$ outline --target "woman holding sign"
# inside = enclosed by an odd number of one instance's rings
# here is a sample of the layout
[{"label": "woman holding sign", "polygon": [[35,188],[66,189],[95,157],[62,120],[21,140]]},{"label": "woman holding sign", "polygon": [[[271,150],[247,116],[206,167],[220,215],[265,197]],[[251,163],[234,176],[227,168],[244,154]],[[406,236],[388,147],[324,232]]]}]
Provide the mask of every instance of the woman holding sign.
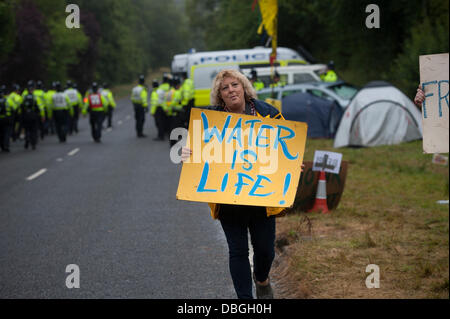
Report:
[{"label": "woman holding sign", "polygon": [[[237,297],[241,299],[252,299],[252,279],[255,283],[257,299],[273,299],[273,291],[270,283],[269,274],[275,254],[275,216],[281,212],[283,208],[221,204],[210,203],[211,213],[214,219],[219,219],[225,234],[229,249],[229,267]],[[250,81],[242,74],[235,70],[222,70],[214,79],[211,94],[211,104],[214,105],[213,110],[227,112],[279,119],[284,119],[279,111],[270,105],[262,101],[256,100],[256,93]],[[252,275],[249,261],[248,232],[249,230],[254,253],[253,260],[254,271]],[[192,149],[182,148],[182,160],[186,161],[192,154]]]}]

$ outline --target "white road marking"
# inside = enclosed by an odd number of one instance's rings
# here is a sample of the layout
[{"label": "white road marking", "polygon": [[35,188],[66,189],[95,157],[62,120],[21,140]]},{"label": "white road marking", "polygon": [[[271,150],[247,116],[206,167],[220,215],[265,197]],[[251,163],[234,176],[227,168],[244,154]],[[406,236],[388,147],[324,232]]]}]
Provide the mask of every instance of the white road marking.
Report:
[{"label": "white road marking", "polygon": [[249,260],[252,272],[253,274],[253,255],[254,257],[253,247],[251,243],[251,239],[249,238],[248,242],[249,248]]},{"label": "white road marking", "polygon": [[107,128],[106,132],[111,132],[112,130],[112,128]]},{"label": "white road marking", "polygon": [[56,160],[57,162],[61,162],[64,160],[61,158],[57,158]]},{"label": "white road marking", "polygon": [[128,115],[126,116],[126,120],[128,120],[132,118],[130,117],[132,116]]},{"label": "white road marking", "polygon": [[117,122],[119,126],[120,125],[123,123],[122,120],[120,120]]},{"label": "white road marking", "polygon": [[71,151],[66,155],[71,156],[75,155],[78,151],[79,153],[79,150],[81,149],[77,148]]},{"label": "white road marking", "polygon": [[43,174],[48,170],[44,168],[45,169],[42,169],[26,178],[29,182],[30,181],[37,178],[38,177]]}]

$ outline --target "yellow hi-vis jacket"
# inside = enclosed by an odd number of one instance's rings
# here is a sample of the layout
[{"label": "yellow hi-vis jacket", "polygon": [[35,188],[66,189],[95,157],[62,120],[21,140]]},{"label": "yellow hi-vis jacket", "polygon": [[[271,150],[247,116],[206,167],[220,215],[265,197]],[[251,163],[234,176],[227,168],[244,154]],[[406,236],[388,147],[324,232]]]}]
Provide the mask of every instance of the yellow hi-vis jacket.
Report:
[{"label": "yellow hi-vis jacket", "polygon": [[172,111],[171,107],[172,101],[174,97],[175,92],[175,88],[171,86],[167,92],[165,92],[165,102],[163,105],[163,107],[167,115],[170,116],[172,115]]},{"label": "yellow hi-vis jacket", "polygon": [[193,99],[194,97],[194,93],[195,93],[193,81],[191,79],[187,78],[182,84],[180,89],[181,89],[182,98],[182,102],[181,102],[183,106],[188,104],[189,100]]},{"label": "yellow hi-vis jacket", "polygon": [[172,96],[172,99],[169,106],[169,114],[173,116],[177,115],[178,112],[182,110],[183,106],[181,103],[182,103],[182,93],[181,88],[177,89],[174,89]]},{"label": "yellow hi-vis jacket", "polygon": [[67,95],[63,92],[56,92],[51,95],[51,105],[52,113],[56,111],[66,110],[69,111],[70,116],[73,116],[74,114],[73,108],[71,104],[70,105],[70,100]]},{"label": "yellow hi-vis jacket", "polygon": [[320,76],[322,81],[327,82],[336,82],[338,79],[337,74],[332,70],[328,70],[327,73]]},{"label": "yellow hi-vis jacket", "polygon": [[107,89],[103,89],[101,92],[102,95],[107,99],[108,103],[108,108],[111,107],[113,109],[117,108],[116,107],[116,103],[115,101],[112,93],[111,90]]},{"label": "yellow hi-vis jacket", "polygon": [[73,88],[69,88],[64,91],[64,92],[68,97],[72,106],[72,107],[81,106],[83,102],[81,95],[78,90],[77,90]]},{"label": "yellow hi-vis jacket", "polygon": [[253,85],[254,89],[257,91],[263,89],[264,89],[265,85],[264,87],[264,82],[263,82],[259,80],[258,80],[254,82]]},{"label": "yellow hi-vis jacket", "polygon": [[166,112],[167,107],[166,104],[166,95],[167,93],[170,89],[170,85],[167,83],[163,83],[158,87],[157,91],[158,97],[157,107],[162,107],[165,112]]},{"label": "yellow hi-vis jacket", "polygon": [[147,88],[142,85],[137,85],[132,89],[131,98],[132,103],[141,105],[145,108],[148,107],[147,97],[148,98]]},{"label": "yellow hi-vis jacket", "polygon": [[157,89],[159,88],[154,88],[152,91],[150,101],[151,111],[151,115],[154,115],[156,112],[158,105],[158,96]]},{"label": "yellow hi-vis jacket", "polygon": [[[0,119],[4,118],[8,118],[11,117],[14,112],[14,104],[13,100],[7,97],[0,94],[0,103],[1,103],[5,105],[0,105]],[[2,112],[3,110],[3,114]]]},{"label": "yellow hi-vis jacket", "polygon": [[18,111],[20,107],[21,103],[22,105],[23,100],[22,96],[17,93],[17,92],[14,91],[7,97],[12,101],[13,105],[13,109],[14,111]]},{"label": "yellow hi-vis jacket", "polygon": [[85,101],[82,113],[84,116],[88,111],[95,112],[106,112],[108,108],[108,100],[99,92],[95,93],[91,92],[85,97]]}]

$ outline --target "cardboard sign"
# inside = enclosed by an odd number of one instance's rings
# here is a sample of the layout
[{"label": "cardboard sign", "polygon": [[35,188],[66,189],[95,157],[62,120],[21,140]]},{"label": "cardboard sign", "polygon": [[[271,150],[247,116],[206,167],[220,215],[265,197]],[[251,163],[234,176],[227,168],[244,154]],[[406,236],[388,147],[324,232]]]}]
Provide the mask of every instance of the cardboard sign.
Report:
[{"label": "cardboard sign", "polygon": [[422,88],[425,94],[425,100],[422,106],[423,140],[423,149],[425,153],[449,153],[449,53],[445,54],[425,55],[419,57],[420,71],[420,80]]},{"label": "cardboard sign", "polygon": [[[319,173],[313,170],[313,162],[307,161],[309,162],[304,162],[305,167],[299,182],[298,190],[293,208],[285,213],[289,213],[295,210],[300,211],[309,211],[314,205],[319,177]],[[327,205],[330,210],[337,208],[343,193],[346,179],[348,165],[348,161],[342,161],[340,167],[339,174],[332,174],[326,173],[326,181]]]},{"label": "cardboard sign", "polygon": [[314,156],[313,167],[313,171],[323,171],[334,174],[339,174],[342,158],[342,154],[340,153],[316,150]]},{"label": "cardboard sign", "polygon": [[186,147],[192,149],[192,154],[189,160],[183,163],[176,199],[202,202],[274,207],[289,207],[293,205],[296,194],[303,159],[307,133],[307,123],[271,119],[246,115],[193,108],[191,113],[187,143]]},{"label": "cardboard sign", "polygon": [[435,153],[437,154],[433,154],[432,163],[435,164],[445,166],[448,164],[448,157],[440,154]]}]

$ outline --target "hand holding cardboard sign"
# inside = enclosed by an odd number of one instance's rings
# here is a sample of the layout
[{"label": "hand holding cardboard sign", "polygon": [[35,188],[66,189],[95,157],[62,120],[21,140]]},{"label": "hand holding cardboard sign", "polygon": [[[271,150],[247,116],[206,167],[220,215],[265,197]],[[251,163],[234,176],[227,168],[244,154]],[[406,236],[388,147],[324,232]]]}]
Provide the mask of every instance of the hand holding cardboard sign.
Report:
[{"label": "hand holding cardboard sign", "polygon": [[422,89],[421,90],[421,85],[419,84],[416,95],[414,99],[414,103],[417,104],[415,105],[421,108],[423,103],[425,99],[425,95]]},{"label": "hand holding cardboard sign", "polygon": [[188,148],[184,147],[182,147],[181,161],[184,162],[188,160],[192,154],[192,150]]}]

